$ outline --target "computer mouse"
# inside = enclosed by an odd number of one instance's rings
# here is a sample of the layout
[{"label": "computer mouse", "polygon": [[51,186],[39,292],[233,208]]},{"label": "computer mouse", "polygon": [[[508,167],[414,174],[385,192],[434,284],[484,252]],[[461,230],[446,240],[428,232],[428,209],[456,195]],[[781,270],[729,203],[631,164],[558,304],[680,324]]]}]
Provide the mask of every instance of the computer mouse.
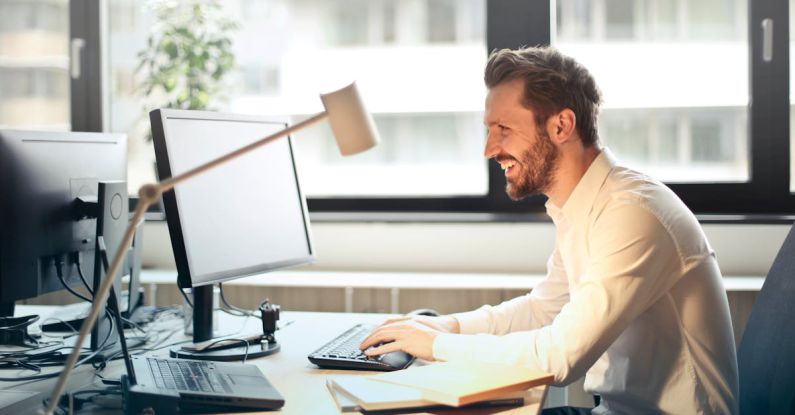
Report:
[{"label": "computer mouse", "polygon": [[408,315],[412,315],[431,316],[439,316],[440,314],[439,312],[433,309],[425,308],[421,308],[423,309],[416,309],[411,311],[406,314]]}]

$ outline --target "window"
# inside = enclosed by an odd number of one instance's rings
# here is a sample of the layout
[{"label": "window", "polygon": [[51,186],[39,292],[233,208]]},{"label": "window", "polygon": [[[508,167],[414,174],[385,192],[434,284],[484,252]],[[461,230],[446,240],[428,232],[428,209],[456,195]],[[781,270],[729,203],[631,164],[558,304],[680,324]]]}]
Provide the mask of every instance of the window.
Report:
[{"label": "window", "polygon": [[[211,98],[207,108],[227,112],[290,116],[297,121],[321,110],[317,94],[356,79],[384,143],[369,153],[347,159],[339,156],[328,126],[324,123],[294,135],[305,194],[324,203],[339,203],[338,198],[415,198],[484,197],[488,191],[487,163],[482,156],[483,137],[482,108],[485,92],[481,74],[487,56],[484,36],[485,1],[424,0],[419,2],[342,0],[274,1],[258,10],[249,2],[222,2],[215,12],[235,22],[237,27],[230,36],[235,69],[218,84],[223,85]],[[150,29],[167,30],[147,3],[128,0],[111,1],[110,16],[123,13],[127,22],[138,22],[136,28],[110,29],[110,68],[114,80],[111,95],[111,130],[128,133],[133,144],[131,188],[136,189],[143,180],[153,180],[151,145],[145,140],[148,120],[144,108],[164,102],[125,87],[128,75],[146,76],[135,72],[140,51],[146,49]],[[464,30],[460,26],[481,26]]]},{"label": "window", "polygon": [[[229,36],[234,63],[212,93],[199,97],[209,109],[231,112],[284,115],[298,121],[322,109],[315,94],[356,78],[385,142],[375,151],[357,158],[340,158],[324,123],[302,132],[295,138],[312,211],[529,213],[543,211],[543,197],[515,203],[504,194],[504,179],[499,167],[482,159],[485,132],[481,124],[483,101],[482,71],[489,49],[551,44],[584,63],[594,74],[606,97],[599,124],[600,137],[624,162],[665,181],[696,213],[792,213],[795,209],[795,162],[795,136],[789,127],[795,116],[789,86],[790,3],[771,0],[568,0],[519,2],[510,0],[218,0],[219,9],[209,14],[227,16],[236,23],[237,29],[215,31]],[[130,137],[131,188],[154,178],[146,112],[164,97],[142,95],[138,53],[147,49],[148,32],[159,27],[151,6],[193,2],[111,0],[105,10],[108,32],[100,32],[99,7],[93,2],[0,0],[0,125],[12,122],[30,127],[126,132]],[[69,78],[69,36],[84,38],[88,73],[80,82]],[[762,20],[772,21],[770,37],[763,35]],[[218,61],[212,59],[205,69],[217,67]],[[110,65],[99,71],[101,60]],[[765,60],[763,49],[773,53]]]},{"label": "window", "polygon": [[[591,9],[584,10],[576,0],[559,0],[556,5],[559,16],[555,46],[588,67],[603,92],[604,101],[600,132],[602,138],[624,162],[643,171],[654,172],[656,177],[664,181],[710,182],[747,181],[749,177],[747,151],[734,151],[748,145],[747,126],[744,122],[749,99],[747,27],[736,22],[747,22],[746,2],[724,0],[671,2],[638,0],[596,1]],[[658,150],[651,142],[664,137],[656,134],[655,119],[666,114],[681,114],[679,122],[687,125],[669,131],[668,139],[677,142],[689,142],[690,151],[679,152],[680,162],[670,163],[654,155]],[[578,33],[567,29],[583,19],[593,22],[594,27],[605,29],[587,33]],[[702,173],[697,175],[682,172],[690,167]]]},{"label": "window", "polygon": [[[781,2],[740,0],[676,1],[647,0],[595,1],[558,0],[552,4],[557,15],[555,27],[550,28],[552,44],[585,64],[595,77],[603,92],[604,102],[599,129],[601,138],[623,162],[666,181],[691,208],[700,213],[734,212],[739,213],[781,213],[790,211],[792,202],[783,191],[782,166],[787,163],[781,155],[787,154],[780,139],[788,124],[777,116],[777,102],[783,97],[781,85],[787,84],[780,75],[788,60],[778,43],[773,45],[775,60],[763,62],[761,20],[766,17],[774,19],[776,25],[787,26]],[[780,39],[782,27],[778,27],[774,39]],[[537,30],[539,38],[548,35]]]},{"label": "window", "polygon": [[65,130],[70,130],[69,59],[67,53],[69,41],[68,25],[69,21],[69,4],[65,1],[40,0],[4,1],[0,2],[0,128],[19,128]]}]

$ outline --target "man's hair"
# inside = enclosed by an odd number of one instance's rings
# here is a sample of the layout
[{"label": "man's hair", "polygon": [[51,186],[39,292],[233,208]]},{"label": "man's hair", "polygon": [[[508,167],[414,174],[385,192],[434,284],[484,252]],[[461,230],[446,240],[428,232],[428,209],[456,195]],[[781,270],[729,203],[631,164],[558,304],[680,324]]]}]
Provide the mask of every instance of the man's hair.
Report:
[{"label": "man's hair", "polygon": [[517,50],[503,49],[494,51],[490,54],[485,70],[484,83],[490,89],[502,83],[520,79],[524,80],[524,91],[522,105],[534,112],[536,124],[541,129],[551,115],[567,108],[572,110],[576,117],[576,128],[585,146],[591,146],[598,142],[597,121],[598,112],[601,101],[601,94],[593,78],[586,68],[571,58],[550,47],[529,47]]}]

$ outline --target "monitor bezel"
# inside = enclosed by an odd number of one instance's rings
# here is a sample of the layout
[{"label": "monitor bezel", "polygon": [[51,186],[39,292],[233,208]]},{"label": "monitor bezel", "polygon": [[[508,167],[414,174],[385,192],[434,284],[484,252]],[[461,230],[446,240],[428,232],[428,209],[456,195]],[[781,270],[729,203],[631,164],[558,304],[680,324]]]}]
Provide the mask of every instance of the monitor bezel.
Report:
[{"label": "monitor bezel", "polygon": [[[298,193],[309,255],[284,261],[266,263],[210,274],[208,280],[195,283],[190,267],[180,216],[180,210],[177,203],[175,190],[163,193],[163,203],[178,275],[177,281],[179,288],[189,288],[210,285],[236,279],[315,262],[315,254],[312,239],[307,203],[300,183],[297,163],[291,137],[287,136],[289,151]],[[206,111],[167,109],[156,109],[150,112],[150,117],[159,181],[172,177],[167,141],[168,119],[192,119],[204,121],[215,121],[250,122],[282,125],[285,129],[289,124],[288,117],[234,114]]]}]

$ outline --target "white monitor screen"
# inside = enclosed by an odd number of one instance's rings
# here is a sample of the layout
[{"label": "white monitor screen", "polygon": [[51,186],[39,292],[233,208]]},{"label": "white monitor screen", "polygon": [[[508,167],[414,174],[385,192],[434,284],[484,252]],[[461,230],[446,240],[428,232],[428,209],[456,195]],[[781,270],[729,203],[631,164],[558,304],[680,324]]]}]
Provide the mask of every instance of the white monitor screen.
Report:
[{"label": "white monitor screen", "polygon": [[[192,286],[204,285],[313,261],[313,255],[305,200],[301,192],[290,139],[283,137],[176,186],[172,204],[166,197],[166,212],[180,276],[187,270]],[[161,110],[165,148],[170,176],[175,176],[285,128],[286,122],[279,120],[266,120],[255,117],[235,116],[204,112]],[[158,161],[162,162],[162,151],[158,151]],[[176,252],[184,247],[184,253]]]}]

